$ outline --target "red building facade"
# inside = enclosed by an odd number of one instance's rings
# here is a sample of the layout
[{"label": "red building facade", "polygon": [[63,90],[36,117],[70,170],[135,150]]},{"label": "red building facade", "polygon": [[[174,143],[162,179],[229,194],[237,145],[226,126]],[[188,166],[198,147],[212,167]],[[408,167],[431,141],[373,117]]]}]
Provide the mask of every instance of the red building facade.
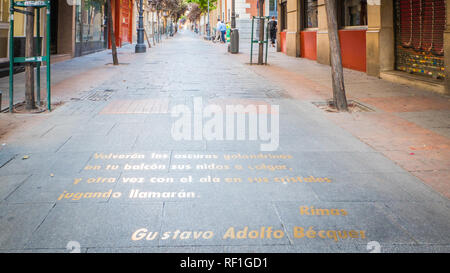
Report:
[{"label": "red building facade", "polygon": [[[133,13],[135,4],[133,0],[111,0],[112,10],[114,29],[115,33],[116,45],[120,47],[126,44],[132,43],[133,35]],[[111,37],[109,37],[109,48],[111,48]]]}]

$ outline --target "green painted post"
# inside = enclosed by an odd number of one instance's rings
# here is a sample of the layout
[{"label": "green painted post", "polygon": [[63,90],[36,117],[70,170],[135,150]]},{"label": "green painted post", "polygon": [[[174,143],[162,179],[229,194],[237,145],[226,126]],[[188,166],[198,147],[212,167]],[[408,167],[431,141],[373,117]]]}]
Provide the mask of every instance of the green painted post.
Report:
[{"label": "green painted post", "polygon": [[46,47],[47,63],[47,102],[48,110],[51,111],[51,78],[50,73],[51,69],[50,56],[50,41],[51,37],[50,32],[51,34],[50,17],[50,1],[47,1],[47,8],[46,6],[47,12],[47,19],[46,23],[47,27]]},{"label": "green painted post", "polygon": [[266,42],[265,40],[266,45],[265,60],[265,64],[267,65],[268,48],[269,34],[269,17],[264,17],[267,18],[268,24],[267,22],[266,37]]},{"label": "green painted post", "polygon": [[251,45],[250,60],[250,64],[252,64],[253,48],[253,40],[254,24],[254,17],[252,17],[252,24],[251,39]]},{"label": "green painted post", "polygon": [[9,112],[12,113],[13,111],[13,90],[14,78],[13,80],[14,74],[14,1],[12,0],[10,2],[10,19],[9,50]]},{"label": "green painted post", "polygon": [[[36,49],[37,47],[38,56],[42,56],[41,48],[40,33],[40,13],[41,9],[39,8],[35,8],[36,12],[37,30],[37,44]],[[37,64],[37,68],[36,72],[37,76],[37,103],[39,107],[41,104],[41,93],[40,89],[41,85],[41,70],[40,72],[41,66],[41,62],[38,62]]]}]

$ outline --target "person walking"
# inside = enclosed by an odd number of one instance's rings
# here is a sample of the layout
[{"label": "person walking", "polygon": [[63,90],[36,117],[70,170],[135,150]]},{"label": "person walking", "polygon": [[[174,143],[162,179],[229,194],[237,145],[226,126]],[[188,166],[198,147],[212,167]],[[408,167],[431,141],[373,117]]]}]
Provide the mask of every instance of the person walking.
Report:
[{"label": "person walking", "polygon": [[227,22],[226,25],[226,42],[229,43],[230,41],[231,26],[229,22]]},{"label": "person walking", "polygon": [[224,22],[222,20],[220,26],[221,36],[221,40],[224,44],[226,42],[225,40],[226,26]]},{"label": "person walking", "polygon": [[274,16],[272,16],[271,21],[269,23],[269,28],[271,44],[272,47],[275,47],[275,43],[277,31],[277,21],[276,21]]},{"label": "person walking", "polygon": [[221,37],[221,33],[220,28],[221,23],[220,19],[217,19],[217,22],[215,32],[215,37],[214,42],[219,41],[220,41]]}]

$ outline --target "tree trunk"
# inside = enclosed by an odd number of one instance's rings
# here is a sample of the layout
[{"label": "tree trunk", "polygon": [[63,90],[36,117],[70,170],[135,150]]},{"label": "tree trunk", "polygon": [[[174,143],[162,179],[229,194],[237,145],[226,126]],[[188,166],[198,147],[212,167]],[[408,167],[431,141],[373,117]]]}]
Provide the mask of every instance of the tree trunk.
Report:
[{"label": "tree trunk", "polygon": [[340,42],[338,33],[337,14],[337,0],[325,0],[327,16],[328,28],[329,41],[330,45],[330,49],[331,57],[330,55],[332,75],[333,93],[333,97],[334,105],[338,111],[348,111],[348,107],[347,102],[345,91],[343,71],[342,62]]},{"label": "tree trunk", "polygon": [[[25,95],[26,109],[28,110],[36,108],[35,107],[34,83],[34,63],[25,63],[25,72],[26,90]],[[34,57],[34,16],[27,13],[26,18],[26,33],[25,56],[27,57]],[[28,12],[34,14],[34,7],[27,7],[26,10]]]},{"label": "tree trunk", "polygon": [[119,63],[117,55],[116,41],[115,37],[113,20],[112,19],[112,9],[111,0],[108,0],[108,26],[110,35],[112,51],[113,64],[115,65],[119,65]]},{"label": "tree trunk", "polygon": [[259,15],[260,19],[259,24],[259,43],[258,60],[258,64],[261,65],[264,63],[264,44],[261,42],[264,41],[264,21],[263,17],[264,13],[264,0],[259,0]]}]

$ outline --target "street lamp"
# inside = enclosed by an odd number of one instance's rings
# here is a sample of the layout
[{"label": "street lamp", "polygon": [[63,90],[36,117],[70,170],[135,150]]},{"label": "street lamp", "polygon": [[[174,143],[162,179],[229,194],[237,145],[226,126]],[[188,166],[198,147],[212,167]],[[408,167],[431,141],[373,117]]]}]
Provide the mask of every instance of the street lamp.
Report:
[{"label": "street lamp", "polygon": [[143,2],[144,1],[140,0],[139,15],[139,25],[137,31],[137,43],[135,49],[135,53],[145,53],[146,51],[146,46],[144,43],[144,35],[143,16]]},{"label": "street lamp", "polygon": [[162,14],[164,18],[165,26],[165,30],[164,28],[166,39],[168,38],[168,29],[169,25],[168,22],[168,17],[169,15],[166,9],[164,9],[163,12],[163,14]]},{"label": "street lamp", "polygon": [[[148,0],[148,5],[150,9],[152,15],[151,18],[151,23],[152,37],[153,43],[155,46],[155,23],[154,25],[155,15],[156,9],[154,4],[153,1],[154,0]],[[158,39],[156,36],[156,40],[158,43]]]},{"label": "street lamp", "polygon": [[210,1],[208,0],[207,4],[208,6],[208,11],[207,26],[207,40],[211,40],[210,31]]},{"label": "street lamp", "polygon": [[158,7],[159,9],[158,2],[154,0],[148,0],[148,3],[151,8],[152,13],[153,11],[152,21],[153,37],[155,34],[154,28],[155,29],[153,20],[154,18],[154,14],[156,11],[156,40],[159,44],[160,40],[160,36],[159,21],[159,12]]}]

